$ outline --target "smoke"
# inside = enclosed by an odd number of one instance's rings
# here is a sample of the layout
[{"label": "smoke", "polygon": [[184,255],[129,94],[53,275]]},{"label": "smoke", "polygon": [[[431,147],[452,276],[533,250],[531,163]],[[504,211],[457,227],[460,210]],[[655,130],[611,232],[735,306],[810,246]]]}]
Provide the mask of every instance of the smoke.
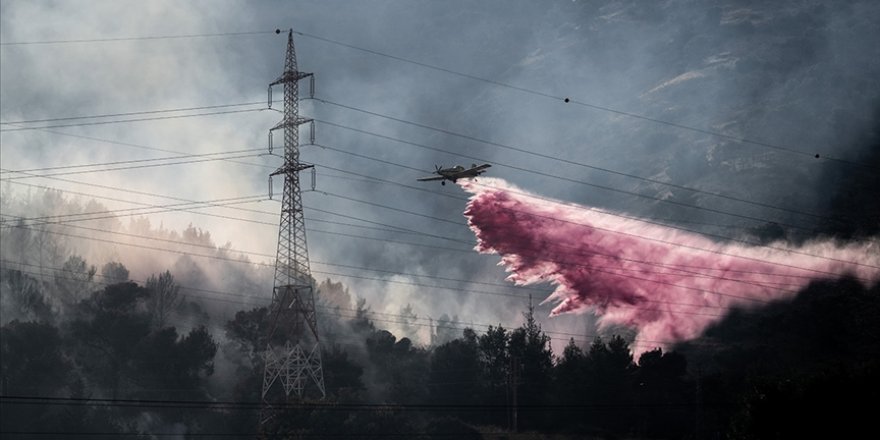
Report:
[{"label": "smoke", "polygon": [[595,312],[600,329],[615,325],[629,326],[637,331],[637,339],[652,345],[663,346],[697,337],[711,324],[719,321],[731,307],[753,308],[771,301],[791,297],[814,280],[848,275],[864,281],[876,281],[880,273],[880,254],[877,242],[841,244],[828,240],[815,240],[796,247],[779,242],[764,246],[715,242],[705,237],[607,211],[554,201],[524,192],[500,178],[481,178],[476,181],[460,181],[460,185],[472,194],[464,214],[478,241],[476,249],[482,253],[499,253],[512,281],[519,285],[551,282],[557,287],[545,301],[557,304],[550,314]]}]

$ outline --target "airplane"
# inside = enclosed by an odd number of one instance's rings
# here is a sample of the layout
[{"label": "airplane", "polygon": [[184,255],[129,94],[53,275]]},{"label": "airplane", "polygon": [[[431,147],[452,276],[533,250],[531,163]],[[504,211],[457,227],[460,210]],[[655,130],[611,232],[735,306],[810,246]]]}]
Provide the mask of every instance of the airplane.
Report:
[{"label": "airplane", "polygon": [[471,168],[467,169],[460,165],[457,165],[451,168],[442,168],[442,166],[436,165],[435,166],[437,176],[426,177],[417,179],[419,181],[441,181],[441,185],[445,185],[445,181],[448,180],[454,182],[462,178],[474,178],[485,172],[485,170],[492,166],[489,164],[478,165],[472,164]]}]

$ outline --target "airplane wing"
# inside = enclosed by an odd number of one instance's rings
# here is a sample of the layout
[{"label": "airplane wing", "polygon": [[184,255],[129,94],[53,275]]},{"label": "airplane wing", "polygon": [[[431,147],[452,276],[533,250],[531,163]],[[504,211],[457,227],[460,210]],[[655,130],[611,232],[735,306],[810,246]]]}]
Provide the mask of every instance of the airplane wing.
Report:
[{"label": "airplane wing", "polygon": [[419,181],[434,181],[443,180],[446,178],[443,176],[430,176],[432,177],[426,177],[416,179]]},{"label": "airplane wing", "polygon": [[483,173],[485,169],[491,167],[490,163],[477,166],[475,165],[468,169],[467,169],[446,177],[450,177],[454,179],[465,178],[471,178],[476,177]]}]

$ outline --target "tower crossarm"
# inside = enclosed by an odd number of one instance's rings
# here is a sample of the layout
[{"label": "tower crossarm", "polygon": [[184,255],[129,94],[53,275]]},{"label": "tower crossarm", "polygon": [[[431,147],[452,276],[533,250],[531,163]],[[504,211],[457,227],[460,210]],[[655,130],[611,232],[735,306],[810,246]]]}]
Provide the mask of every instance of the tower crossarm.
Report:
[{"label": "tower crossarm", "polygon": [[313,76],[313,73],[309,73],[296,71],[285,71],[283,74],[270,84],[270,87],[275,85],[298,81],[308,77]]},{"label": "tower crossarm", "polygon": [[298,172],[307,169],[314,168],[314,164],[303,164],[301,163],[297,165],[290,165],[286,164],[281,166],[275,171],[269,174],[272,176],[283,174],[292,173]]},{"label": "tower crossarm", "polygon": [[301,125],[309,123],[314,119],[308,118],[297,117],[296,119],[292,120],[287,120],[286,118],[279,122],[269,130],[272,131],[277,130],[283,128],[289,128],[287,127],[295,128]]}]

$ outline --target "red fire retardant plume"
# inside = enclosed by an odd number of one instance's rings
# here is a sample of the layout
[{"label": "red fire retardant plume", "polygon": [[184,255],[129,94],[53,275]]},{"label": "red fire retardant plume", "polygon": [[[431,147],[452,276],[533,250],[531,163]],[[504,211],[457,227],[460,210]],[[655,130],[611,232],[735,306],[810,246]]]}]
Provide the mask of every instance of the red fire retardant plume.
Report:
[{"label": "red fire retardant plume", "polygon": [[471,195],[465,215],[478,240],[476,250],[482,253],[499,253],[512,281],[519,285],[549,282],[558,286],[545,301],[557,304],[550,314],[594,312],[599,318],[600,329],[618,323],[635,328],[639,340],[660,347],[699,336],[707,326],[720,320],[731,307],[758,307],[772,300],[790,297],[813,280],[851,275],[867,283],[875,282],[880,274],[880,253],[877,242],[843,245],[828,241],[816,241],[797,248],[779,243],[763,246],[717,243],[702,236],[588,207],[552,201],[519,190],[501,179],[480,178],[476,181],[458,181]]}]

